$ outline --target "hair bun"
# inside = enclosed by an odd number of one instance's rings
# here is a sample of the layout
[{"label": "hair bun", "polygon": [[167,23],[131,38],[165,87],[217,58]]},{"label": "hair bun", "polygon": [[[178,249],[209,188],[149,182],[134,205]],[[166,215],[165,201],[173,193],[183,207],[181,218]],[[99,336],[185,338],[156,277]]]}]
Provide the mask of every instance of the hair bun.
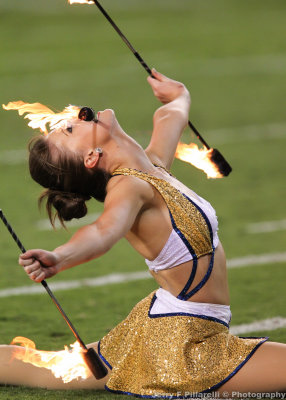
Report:
[{"label": "hair bun", "polygon": [[47,198],[47,202],[46,206],[50,217],[52,216],[52,206],[57,210],[56,216],[58,216],[61,222],[64,221],[71,221],[74,217],[78,219],[84,217],[87,213],[87,207],[85,202],[91,198],[90,196],[76,193],[65,192],[54,190],[48,189],[41,196],[40,200],[41,202],[45,196]]},{"label": "hair bun", "polygon": [[54,193],[52,202],[54,207],[57,211],[59,217],[65,221],[68,221],[74,218],[80,218],[84,217],[87,213],[87,209],[85,201],[90,199],[90,196],[85,196],[80,194],[64,192],[58,192]]}]

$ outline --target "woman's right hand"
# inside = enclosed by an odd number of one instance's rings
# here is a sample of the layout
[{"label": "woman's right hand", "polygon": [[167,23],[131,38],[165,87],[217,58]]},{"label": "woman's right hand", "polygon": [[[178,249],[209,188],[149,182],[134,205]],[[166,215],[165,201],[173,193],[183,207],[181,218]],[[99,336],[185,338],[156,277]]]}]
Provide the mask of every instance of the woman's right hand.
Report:
[{"label": "woman's right hand", "polygon": [[39,249],[32,249],[34,250],[29,250],[25,253],[21,254],[19,258],[19,263],[24,269],[30,279],[36,282],[40,282],[45,279],[49,278],[55,275],[59,272],[59,267],[58,269],[59,262],[58,258],[54,252],[47,251]]},{"label": "woman's right hand", "polygon": [[173,80],[162,74],[158,72],[153,68],[152,71],[152,77],[148,76],[147,80],[151,87],[155,96],[160,101],[164,104],[166,104],[174,100],[179,97],[184,96],[189,106],[190,100],[190,95],[187,89],[183,83]]}]

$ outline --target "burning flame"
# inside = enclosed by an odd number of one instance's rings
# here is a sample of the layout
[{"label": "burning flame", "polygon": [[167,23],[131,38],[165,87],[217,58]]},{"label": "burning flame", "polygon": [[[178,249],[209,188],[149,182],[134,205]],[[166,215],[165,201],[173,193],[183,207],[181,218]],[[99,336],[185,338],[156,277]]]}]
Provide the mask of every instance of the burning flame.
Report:
[{"label": "burning flame", "polygon": [[29,363],[37,367],[47,368],[52,371],[52,372],[56,378],[61,378],[65,384],[66,383],[79,378],[85,379],[92,375],[82,356],[83,350],[77,341],[73,344],[70,345],[72,349],[70,351],[66,345],[65,350],[59,351],[43,351],[37,350],[34,342],[27,338],[19,336],[14,338],[11,344],[17,344],[27,349],[24,353],[19,349],[15,349],[13,356],[15,358],[21,360],[26,363]]},{"label": "burning flame", "polygon": [[[56,113],[44,105],[37,103],[26,103],[22,101],[17,101],[15,102],[10,102],[6,105],[2,105],[5,110],[18,110],[19,116],[28,113],[24,118],[31,121],[27,124],[34,129],[39,128],[47,136],[49,133],[45,125],[49,124],[51,130],[60,128],[67,123],[67,120],[74,118],[78,118],[78,114],[80,110],[80,107],[70,105],[64,109],[61,113]],[[189,145],[179,142],[177,147],[175,157],[181,160],[187,162],[204,171],[208,178],[219,178],[223,177],[218,168],[211,158],[213,149],[208,149],[204,146],[201,150],[195,143],[190,143]],[[70,3],[80,2],[81,3],[88,3],[90,0],[69,0]]]},{"label": "burning flame", "polygon": [[6,105],[3,104],[2,107],[6,110],[18,110],[19,115],[24,115],[22,114],[29,113],[23,118],[31,120],[27,125],[36,130],[38,127],[43,134],[48,135],[48,131],[46,125],[49,124],[51,130],[57,129],[63,125],[68,119],[77,118],[80,108],[76,106],[70,105],[67,107],[65,107],[63,111],[59,113],[54,112],[46,106],[39,103],[26,103],[22,101],[17,101],[13,102],[10,102]]},{"label": "burning flame", "polygon": [[68,0],[69,4],[77,4],[75,3],[82,4],[93,4],[95,3],[91,0]]},{"label": "burning flame", "polygon": [[179,142],[177,147],[175,157],[183,161],[187,162],[193,165],[197,168],[203,170],[206,174],[208,178],[220,178],[224,176],[219,172],[218,168],[214,162],[212,162],[211,157],[212,153],[212,149],[208,149],[204,146],[201,150],[195,143],[190,143],[189,145]]}]

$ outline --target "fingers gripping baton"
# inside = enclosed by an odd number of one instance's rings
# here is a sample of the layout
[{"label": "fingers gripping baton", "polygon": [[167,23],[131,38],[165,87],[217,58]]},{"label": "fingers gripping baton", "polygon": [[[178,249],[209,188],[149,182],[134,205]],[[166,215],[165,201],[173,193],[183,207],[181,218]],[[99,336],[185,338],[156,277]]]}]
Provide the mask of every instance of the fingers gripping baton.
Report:
[{"label": "fingers gripping baton", "polygon": [[[82,354],[85,361],[91,371],[96,378],[100,379],[107,375],[108,372],[105,366],[93,348],[88,349],[80,337],[78,333],[70,320],[64,311],[48,285],[44,279],[41,283],[47,292],[59,311],[72,332],[77,340],[84,351]],[[16,234],[7,220],[2,210],[0,208],[0,217],[14,240],[20,249],[22,253],[26,252],[25,248]]]}]

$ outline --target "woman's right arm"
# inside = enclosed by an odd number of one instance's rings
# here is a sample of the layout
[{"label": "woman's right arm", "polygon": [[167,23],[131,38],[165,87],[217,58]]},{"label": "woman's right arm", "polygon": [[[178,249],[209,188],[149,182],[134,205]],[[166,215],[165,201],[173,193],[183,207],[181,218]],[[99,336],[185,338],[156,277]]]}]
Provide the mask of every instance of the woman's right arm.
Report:
[{"label": "woman's right arm", "polygon": [[33,281],[38,282],[51,277],[61,271],[86,262],[96,258],[104,254],[118,241],[126,235],[133,225],[137,216],[145,202],[150,200],[153,196],[153,192],[149,185],[145,182],[132,177],[114,177],[110,182],[108,192],[104,204],[104,211],[97,221],[78,230],[71,238],[68,242],[52,251],[47,251],[40,249],[29,250],[20,256],[19,260],[19,264],[24,267],[25,271]]}]

